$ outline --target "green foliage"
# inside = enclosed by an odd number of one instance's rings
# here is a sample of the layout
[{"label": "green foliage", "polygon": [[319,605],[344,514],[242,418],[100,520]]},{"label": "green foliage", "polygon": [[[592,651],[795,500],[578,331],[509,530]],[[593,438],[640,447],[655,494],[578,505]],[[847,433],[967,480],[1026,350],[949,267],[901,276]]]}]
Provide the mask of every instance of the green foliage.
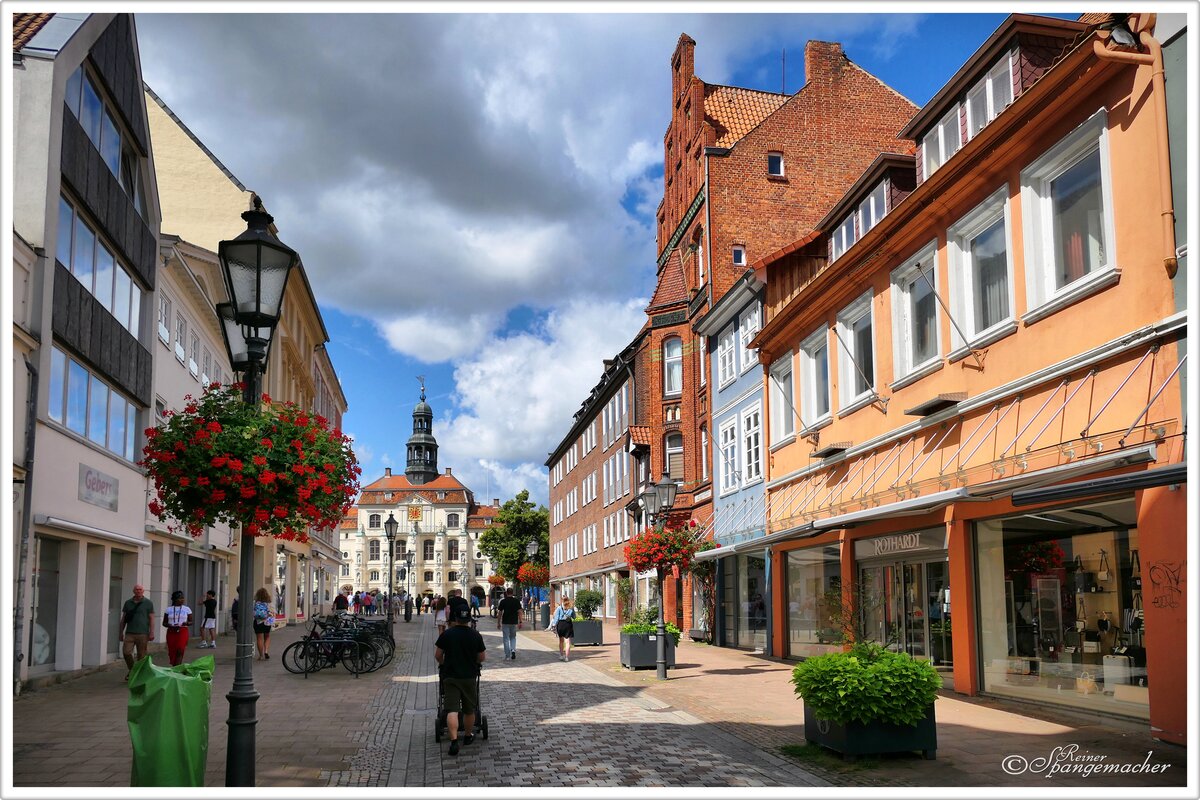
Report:
[{"label": "green foliage", "polygon": [[626,622],[632,621],[633,609],[632,605],[633,584],[632,579],[628,577],[622,577],[617,580],[616,585],[616,590],[619,601],[621,605],[621,611],[622,619]]},{"label": "green foliage", "polygon": [[[485,530],[480,537],[478,544],[479,550],[491,560],[494,572],[506,576],[515,576],[523,563],[530,562],[544,566],[548,565],[549,541],[548,509],[530,503],[528,490],[523,490],[503,504],[492,527]],[[531,538],[539,541],[539,551],[531,560],[524,549]]]},{"label": "green foliage", "polygon": [[927,707],[936,700],[943,681],[928,661],[914,659],[906,654],[889,651],[875,643],[858,643],[850,651],[810,657],[796,666],[792,678],[795,690],[817,717],[839,723],[880,721],[898,725],[914,726],[924,717]]},{"label": "green foliage", "polygon": [[599,591],[588,589],[576,591],[574,599],[575,606],[581,615],[583,619],[592,619],[595,612],[603,602],[603,595]]},{"label": "green foliage", "polygon": [[627,616],[629,624],[653,625],[657,624],[658,607],[654,605],[636,608],[631,610]]},{"label": "green foliage", "polygon": [[[624,634],[648,634],[653,635],[657,633],[657,623],[634,622],[622,626],[620,632]],[[672,623],[667,623],[666,626],[667,633],[672,637],[675,646],[678,646],[681,633],[679,629]]]}]

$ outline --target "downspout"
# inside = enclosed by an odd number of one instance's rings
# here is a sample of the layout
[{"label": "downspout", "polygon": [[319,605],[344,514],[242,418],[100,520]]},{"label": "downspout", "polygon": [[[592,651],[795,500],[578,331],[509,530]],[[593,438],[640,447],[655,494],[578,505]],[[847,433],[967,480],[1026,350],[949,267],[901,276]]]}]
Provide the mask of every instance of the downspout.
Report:
[{"label": "downspout", "polygon": [[712,251],[711,238],[711,199],[709,191],[710,186],[709,179],[709,163],[711,156],[705,147],[704,156],[704,195],[705,217],[705,236],[706,244],[705,249],[707,283],[707,302],[710,310],[714,304],[713,295]]},{"label": "downspout", "polygon": [[36,416],[38,397],[38,369],[25,357],[24,362],[30,382],[26,403],[25,452],[23,465],[25,470],[21,538],[18,557],[14,617],[14,697],[19,696],[21,688],[20,669],[24,656],[23,652],[26,585],[26,566],[28,562],[32,520],[32,489],[35,450]]},{"label": "downspout", "polygon": [[1161,47],[1148,28],[1153,25],[1153,16],[1138,18],[1138,26],[1147,28],[1140,31],[1140,41],[1150,52],[1146,54],[1110,50],[1105,46],[1111,34],[1106,31],[1097,31],[1098,40],[1093,41],[1093,51],[1097,58],[1128,64],[1151,66],[1151,88],[1157,132],[1161,213],[1164,252],[1163,265],[1168,277],[1174,278],[1178,269],[1178,261],[1175,251],[1174,225],[1175,221],[1171,191],[1170,161],[1168,143],[1164,72]]}]

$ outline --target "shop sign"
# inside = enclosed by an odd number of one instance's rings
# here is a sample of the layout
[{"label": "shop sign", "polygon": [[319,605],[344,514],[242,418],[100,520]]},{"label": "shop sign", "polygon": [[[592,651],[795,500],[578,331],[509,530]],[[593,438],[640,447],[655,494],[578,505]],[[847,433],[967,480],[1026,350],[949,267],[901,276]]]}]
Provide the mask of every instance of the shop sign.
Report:
[{"label": "shop sign", "polygon": [[946,534],[942,529],[901,533],[855,541],[855,559],[865,559],[889,556],[902,556],[909,553],[947,549]]},{"label": "shop sign", "polygon": [[79,468],[79,475],[78,498],[82,501],[116,512],[118,508],[118,495],[119,483],[118,479],[80,463]]}]

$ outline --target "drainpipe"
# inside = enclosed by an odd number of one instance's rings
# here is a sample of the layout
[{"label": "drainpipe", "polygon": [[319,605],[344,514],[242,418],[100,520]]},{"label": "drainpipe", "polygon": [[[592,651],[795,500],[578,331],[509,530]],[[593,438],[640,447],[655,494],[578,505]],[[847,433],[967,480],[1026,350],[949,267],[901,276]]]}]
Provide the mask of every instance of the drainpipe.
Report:
[{"label": "drainpipe", "polygon": [[713,287],[711,230],[711,201],[709,177],[709,164],[711,156],[705,147],[704,156],[704,181],[705,235],[706,242],[705,251],[705,258],[707,259],[706,272],[708,279],[707,293],[708,306],[711,310],[713,303]]},{"label": "drainpipe", "polygon": [[25,357],[25,367],[30,381],[26,404],[25,452],[23,465],[25,470],[21,538],[18,557],[14,617],[14,697],[19,696],[21,688],[20,670],[24,655],[22,645],[24,640],[26,583],[26,567],[28,562],[32,520],[32,491],[38,394],[38,369]]},{"label": "drainpipe", "polygon": [[1178,269],[1178,260],[1175,252],[1174,227],[1175,218],[1172,199],[1165,93],[1164,71],[1161,46],[1154,38],[1149,29],[1154,24],[1154,14],[1137,18],[1141,42],[1150,52],[1146,54],[1109,50],[1106,45],[1111,34],[1106,31],[1097,31],[1098,39],[1093,42],[1093,51],[1097,58],[1121,63],[1151,66],[1151,87],[1157,131],[1161,213],[1164,251],[1163,266],[1169,278],[1174,278]]}]

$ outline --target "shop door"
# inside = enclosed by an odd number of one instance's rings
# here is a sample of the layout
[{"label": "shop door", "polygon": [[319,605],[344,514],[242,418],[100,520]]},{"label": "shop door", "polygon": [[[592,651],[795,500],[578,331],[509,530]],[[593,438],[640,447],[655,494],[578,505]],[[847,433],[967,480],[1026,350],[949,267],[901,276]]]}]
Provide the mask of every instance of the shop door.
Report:
[{"label": "shop door", "polygon": [[865,566],[860,569],[860,615],[865,636],[894,650],[907,653],[914,657],[929,658],[936,664],[951,664],[948,563],[944,560],[892,562]]}]

